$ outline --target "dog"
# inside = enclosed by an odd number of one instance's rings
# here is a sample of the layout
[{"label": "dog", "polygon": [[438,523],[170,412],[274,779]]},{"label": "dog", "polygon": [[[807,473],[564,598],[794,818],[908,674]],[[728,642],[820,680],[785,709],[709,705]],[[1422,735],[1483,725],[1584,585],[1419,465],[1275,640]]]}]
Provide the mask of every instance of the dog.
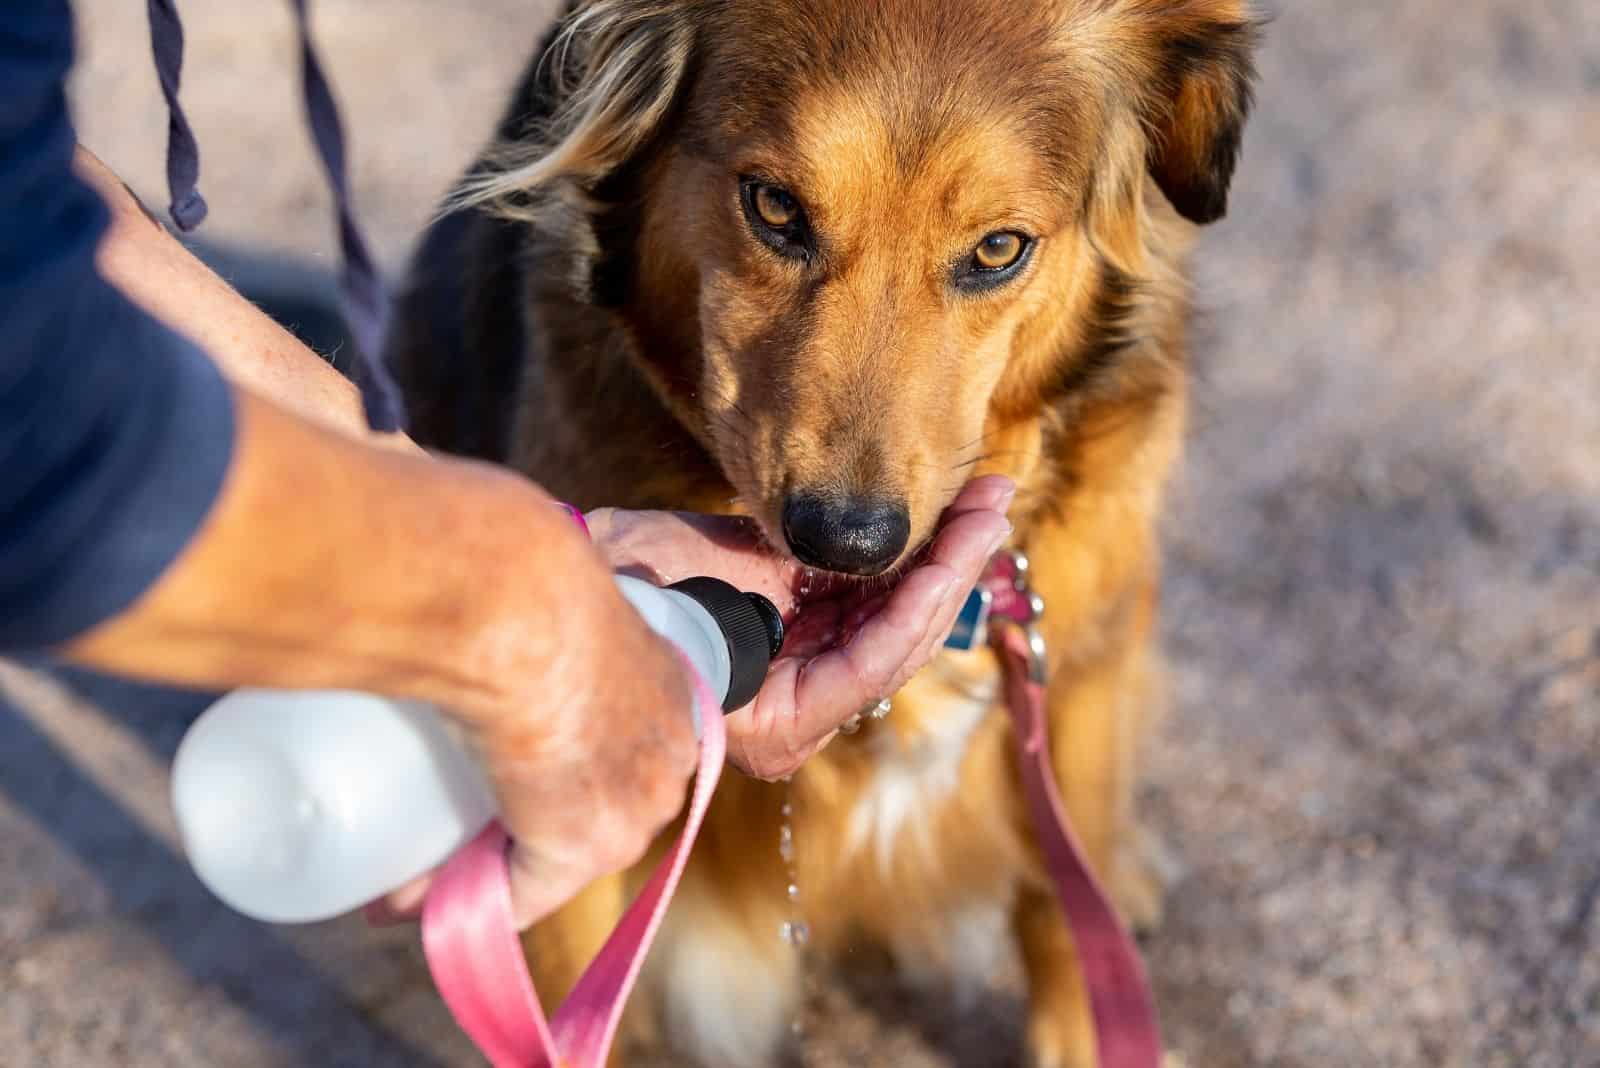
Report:
[{"label": "dog", "polygon": [[[1003,472],[1021,487],[1010,514],[1046,609],[1052,762],[1077,835],[1130,923],[1154,922],[1161,896],[1131,811],[1139,741],[1161,704],[1158,515],[1186,424],[1186,258],[1199,227],[1222,217],[1250,105],[1258,24],[1242,0],[751,0],[581,0],[567,5],[518,85],[494,137],[421,241],[400,299],[388,352],[426,446],[510,464],[573,504],[734,512],[754,518],[774,547],[819,570],[863,577],[892,575],[929,537],[943,508],[969,476]],[[992,652],[944,653],[892,699],[892,714],[837,739],[784,785],[727,776],[630,1013],[637,1033],[707,1065],[762,1065],[780,1054],[802,993],[797,953],[777,935],[792,913],[777,847],[787,800],[810,950],[826,960],[872,942],[915,975],[981,971],[996,932],[1012,931],[1027,978],[1029,1059],[1044,1068],[1093,1066],[1095,1040],[1071,941],[1030,835]],[[598,882],[527,936],[535,977],[548,998],[562,998],[621,914],[639,871]]]}]

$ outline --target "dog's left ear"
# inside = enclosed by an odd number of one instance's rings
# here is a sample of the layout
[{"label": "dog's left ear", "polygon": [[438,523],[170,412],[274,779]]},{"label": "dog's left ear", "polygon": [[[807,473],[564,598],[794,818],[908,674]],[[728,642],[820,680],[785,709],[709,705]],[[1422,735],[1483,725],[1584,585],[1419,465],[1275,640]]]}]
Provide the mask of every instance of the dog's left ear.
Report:
[{"label": "dog's left ear", "polygon": [[1247,4],[1238,0],[1180,0],[1173,5],[1161,36],[1157,84],[1162,91],[1148,106],[1147,122],[1152,132],[1147,162],[1150,174],[1180,214],[1198,224],[1219,220],[1226,212],[1229,189],[1238,158],[1244,126],[1252,104],[1252,85],[1255,74],[1252,55],[1260,25],[1249,16]]}]

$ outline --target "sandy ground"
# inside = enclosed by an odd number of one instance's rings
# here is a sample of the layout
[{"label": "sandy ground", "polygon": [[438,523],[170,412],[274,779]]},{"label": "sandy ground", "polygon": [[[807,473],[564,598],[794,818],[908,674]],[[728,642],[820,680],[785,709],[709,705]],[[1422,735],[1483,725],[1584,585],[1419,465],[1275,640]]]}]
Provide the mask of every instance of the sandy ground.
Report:
[{"label": "sandy ground", "polygon": [[[1229,220],[1208,235],[1199,269],[1205,307],[1193,446],[1171,518],[1167,628],[1179,704],[1154,745],[1144,806],[1177,861],[1167,926],[1147,943],[1170,1042],[1188,1066],[1600,1066],[1600,572],[1600,314],[1589,304],[1600,281],[1600,25],[1591,0],[1304,1],[1284,4],[1263,57],[1264,88]],[[284,932],[244,923],[210,901],[183,869],[165,802],[163,768],[198,698],[77,677],[0,670],[0,865],[0,1062],[9,1065],[451,1065],[475,1063],[419,970],[408,933],[372,935],[358,921]],[[539,4],[325,0],[318,27],[356,135],[356,195],[387,262],[396,264],[442,188],[487,130],[504,89],[540,28]],[[201,136],[213,240],[331,265],[326,199],[299,124],[285,5],[216,0],[190,8],[190,64],[185,93]],[[809,1065],[999,1066],[1017,1063],[1017,1005],[1004,976],[993,998],[961,1013],[876,979],[829,987],[810,1019]],[[138,4],[82,6],[87,55],[75,88],[85,139],[159,205],[163,127]]]}]

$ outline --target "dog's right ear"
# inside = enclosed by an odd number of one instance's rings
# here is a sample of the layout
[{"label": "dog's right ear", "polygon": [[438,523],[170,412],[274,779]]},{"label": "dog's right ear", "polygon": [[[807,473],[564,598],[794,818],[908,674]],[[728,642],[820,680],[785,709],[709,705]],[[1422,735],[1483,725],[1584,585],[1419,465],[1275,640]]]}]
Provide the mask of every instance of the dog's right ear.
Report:
[{"label": "dog's right ear", "polygon": [[627,164],[653,137],[674,106],[687,78],[695,43],[693,0],[572,0],[541,59],[535,84],[549,98],[541,103],[548,119],[491,149],[480,168],[460,185],[447,204],[446,211],[490,203],[516,216],[538,201],[540,193],[563,184],[586,192]]}]

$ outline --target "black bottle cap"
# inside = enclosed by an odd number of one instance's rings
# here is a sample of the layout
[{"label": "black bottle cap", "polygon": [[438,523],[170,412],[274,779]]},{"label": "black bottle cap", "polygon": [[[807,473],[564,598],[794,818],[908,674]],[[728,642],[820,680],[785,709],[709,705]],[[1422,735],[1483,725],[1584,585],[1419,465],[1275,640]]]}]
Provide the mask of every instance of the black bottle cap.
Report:
[{"label": "black bottle cap", "polygon": [[728,691],[723,703],[724,713],[736,710],[755,698],[764,682],[772,659],[783,644],[784,628],[780,615],[771,602],[759,594],[742,592],[726,582],[710,577],[694,577],[672,584],[668,588],[684,594],[699,603],[715,620],[727,643],[731,667]]}]

